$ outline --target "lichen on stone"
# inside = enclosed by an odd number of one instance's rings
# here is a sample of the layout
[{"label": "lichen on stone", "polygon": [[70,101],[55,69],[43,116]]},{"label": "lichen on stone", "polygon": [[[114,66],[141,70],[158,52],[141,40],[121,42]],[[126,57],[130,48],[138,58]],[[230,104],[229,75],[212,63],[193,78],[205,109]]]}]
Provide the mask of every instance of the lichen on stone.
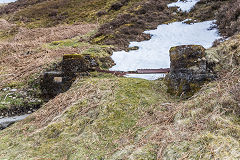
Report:
[{"label": "lichen on stone", "polygon": [[199,45],[182,45],[184,46],[180,46],[172,47],[170,50],[170,58],[171,64],[170,69],[170,73],[166,76],[165,81],[168,87],[168,92],[173,95],[188,97],[192,96],[196,91],[198,91],[205,82],[214,79],[214,74],[212,74],[207,65],[206,57],[205,48]]}]

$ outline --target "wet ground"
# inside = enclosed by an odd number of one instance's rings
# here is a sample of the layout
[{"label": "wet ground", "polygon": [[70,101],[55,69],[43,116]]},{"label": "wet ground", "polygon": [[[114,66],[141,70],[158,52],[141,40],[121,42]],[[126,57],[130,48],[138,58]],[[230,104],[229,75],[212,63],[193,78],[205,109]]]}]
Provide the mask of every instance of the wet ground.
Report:
[{"label": "wet ground", "polygon": [[24,119],[28,116],[30,115],[28,114],[24,115],[11,117],[0,118],[0,130],[7,128],[7,127],[16,122]]}]

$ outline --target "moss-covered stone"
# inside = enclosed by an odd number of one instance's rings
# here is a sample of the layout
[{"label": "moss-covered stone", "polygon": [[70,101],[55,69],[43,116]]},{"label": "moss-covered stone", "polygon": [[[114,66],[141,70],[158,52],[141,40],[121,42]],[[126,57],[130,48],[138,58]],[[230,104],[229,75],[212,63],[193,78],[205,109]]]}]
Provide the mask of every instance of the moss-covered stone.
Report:
[{"label": "moss-covered stone", "polygon": [[188,69],[191,67],[195,66],[200,69],[201,68],[206,69],[205,50],[205,48],[199,45],[182,45],[184,46],[180,46],[172,47],[169,52],[170,52],[171,70],[174,71],[178,71]]},{"label": "moss-covered stone", "polygon": [[207,65],[205,50],[206,49],[199,45],[182,45],[184,46],[180,46],[172,47],[170,50],[170,59],[171,61],[170,72],[167,76],[165,80],[168,87],[168,92],[173,95],[188,97],[193,95],[194,93],[200,89],[203,84],[207,81],[209,81],[214,78],[214,75],[210,73],[209,69],[208,69]]},{"label": "moss-covered stone", "polygon": [[76,73],[89,71],[94,70],[94,68],[98,66],[95,59],[90,55],[72,54],[65,54],[63,57],[62,66],[62,70],[64,74],[72,74]]},{"label": "moss-covered stone", "polygon": [[64,54],[63,57],[63,61],[66,60],[72,59],[77,60],[83,60],[84,58],[84,56],[79,54]]}]

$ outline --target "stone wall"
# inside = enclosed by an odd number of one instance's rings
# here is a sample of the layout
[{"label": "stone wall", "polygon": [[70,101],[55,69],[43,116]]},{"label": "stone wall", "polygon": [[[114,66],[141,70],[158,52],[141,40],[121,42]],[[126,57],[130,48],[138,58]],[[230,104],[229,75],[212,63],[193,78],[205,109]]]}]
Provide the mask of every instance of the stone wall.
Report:
[{"label": "stone wall", "polygon": [[47,99],[47,97],[51,98],[54,97],[60,93],[67,91],[71,86],[75,79],[78,75],[87,75],[88,70],[89,71],[93,71],[99,66],[97,62],[93,57],[89,55],[71,54],[65,54],[61,63],[61,71],[51,71],[45,72],[42,78],[41,83],[41,89],[43,94]]}]

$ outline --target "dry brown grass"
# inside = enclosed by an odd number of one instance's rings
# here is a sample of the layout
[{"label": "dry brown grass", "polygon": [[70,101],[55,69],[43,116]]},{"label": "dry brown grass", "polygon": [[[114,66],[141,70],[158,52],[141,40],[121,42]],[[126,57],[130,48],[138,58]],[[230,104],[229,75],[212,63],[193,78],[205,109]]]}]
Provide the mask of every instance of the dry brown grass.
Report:
[{"label": "dry brown grass", "polygon": [[[82,86],[77,88],[71,89],[67,94],[65,93],[59,95],[53,99],[51,100],[36,114],[35,119],[33,122],[34,124],[40,128],[45,126],[49,125],[49,123],[55,121],[53,120],[58,118],[57,117],[61,115],[66,109],[67,108],[73,105],[78,101],[80,101],[86,99],[91,99],[94,93],[96,93],[96,86],[88,85],[90,84],[86,84]],[[78,81],[82,78],[79,78],[79,79],[75,81]],[[85,111],[88,108],[84,108]],[[95,105],[93,104],[92,104],[93,106]]]},{"label": "dry brown grass", "polygon": [[6,30],[14,26],[17,26],[14,24],[12,24],[3,19],[0,19],[0,30]]},{"label": "dry brown grass", "polygon": [[[233,138],[240,138],[239,131],[234,128],[238,128],[238,124],[233,117],[239,115],[240,111],[240,71],[238,67],[232,72],[222,74],[218,81],[207,84],[196,94],[188,100],[178,103],[168,103],[157,106],[152,106],[151,112],[146,112],[138,122],[137,126],[149,128],[141,136],[136,146],[140,147],[151,143],[158,146],[158,159],[166,159],[166,147],[169,146],[183,142],[193,142],[189,146],[189,148],[193,148],[193,150],[190,149],[185,152],[180,150],[174,150],[175,153],[181,155],[180,159],[190,159],[194,157],[194,148],[197,149],[195,142],[197,136],[201,135],[205,136],[205,132],[209,132],[217,135],[230,136],[229,133],[237,136]],[[225,150],[224,145],[231,143],[227,142],[219,146],[219,150],[221,149]],[[217,150],[215,151],[216,157],[220,156]],[[208,153],[199,153],[201,157]],[[224,123],[228,121],[229,125]],[[215,148],[212,147],[213,153]],[[167,151],[169,151],[168,147]]]},{"label": "dry brown grass", "polygon": [[[59,61],[64,53],[72,53],[81,52],[81,49],[75,49],[71,48],[59,49],[58,50],[43,48],[42,44],[60,40],[69,39],[78,36],[84,35],[96,29],[98,25],[88,24],[77,24],[72,26],[65,25],[57,26],[57,27],[33,29],[21,28],[18,29],[18,33],[10,40],[0,41],[0,72],[1,74],[0,81],[1,79],[0,86],[1,87],[12,81],[24,81],[30,76],[43,70],[45,66],[51,64],[54,62]],[[0,26],[0,31],[7,28],[12,25],[6,22]]]},{"label": "dry brown grass", "polygon": [[217,24],[220,31],[223,36],[228,37],[232,36],[235,34],[240,32],[240,0],[229,0],[229,2],[221,7],[221,8],[217,14],[216,13]]}]

